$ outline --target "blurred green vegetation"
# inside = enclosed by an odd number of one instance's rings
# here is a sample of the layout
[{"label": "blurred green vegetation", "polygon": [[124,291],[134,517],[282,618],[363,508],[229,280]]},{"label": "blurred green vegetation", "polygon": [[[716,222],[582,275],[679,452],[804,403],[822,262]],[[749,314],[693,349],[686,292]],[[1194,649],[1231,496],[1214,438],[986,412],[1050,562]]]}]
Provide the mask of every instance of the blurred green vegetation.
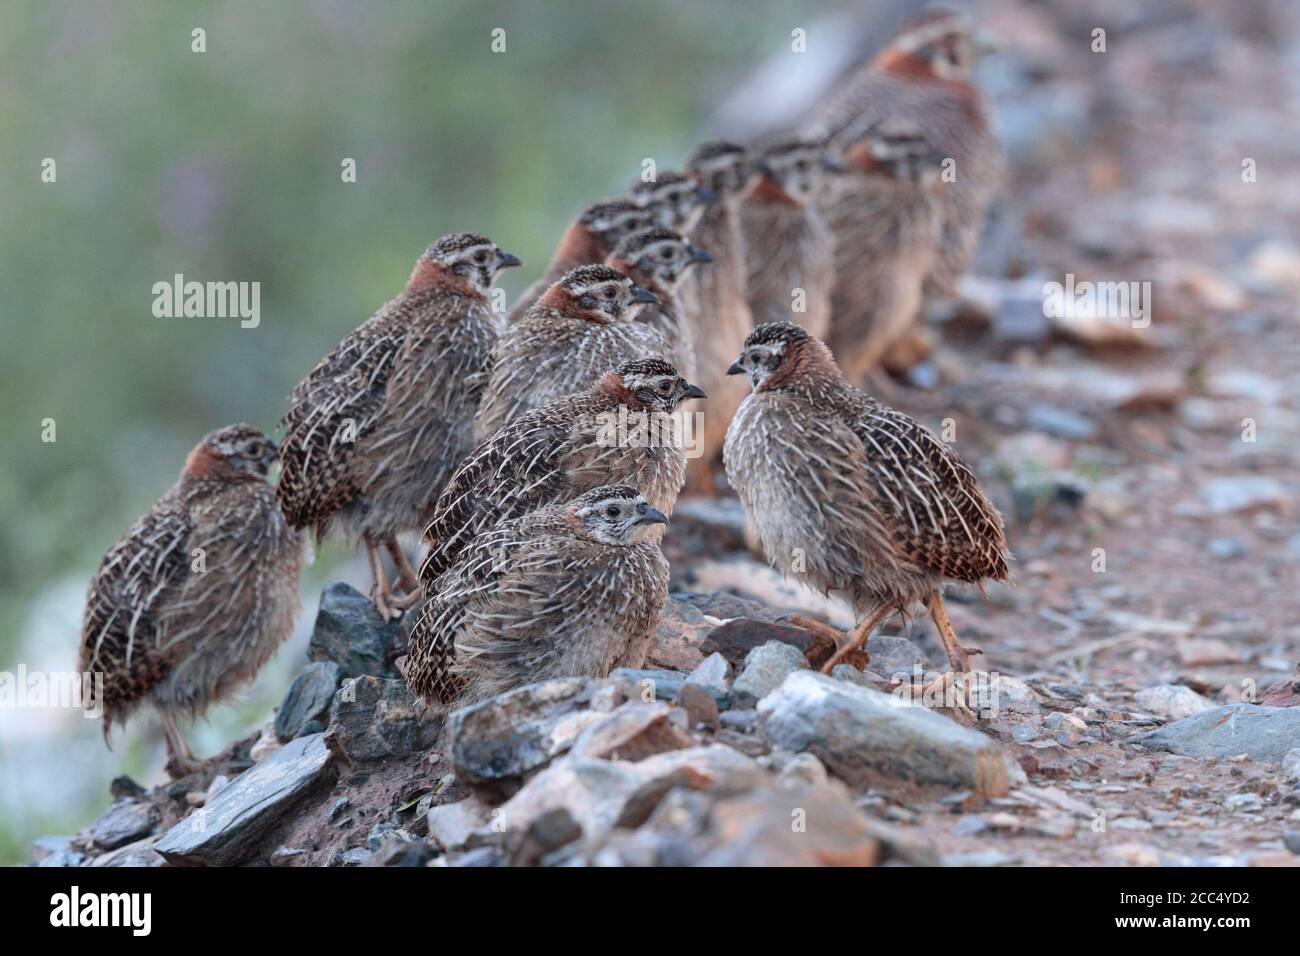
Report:
[{"label": "blurred green vegetation", "polygon": [[[648,155],[669,169],[698,137],[708,101],[759,59],[788,44],[790,25],[807,24],[823,5],[770,2],[442,2],[160,2],[6,2],[0,48],[0,279],[3,289],[0,441],[0,670],[15,660],[36,599],[60,582],[87,581],[104,550],[173,480],[186,452],[203,432],[239,419],[273,430],[289,390],[336,341],[399,290],[417,254],[440,234],[472,228],[523,257],[528,267],[506,277],[512,294],[541,270],[561,229],[586,202],[623,191]],[[177,273],[189,280],[261,282],[261,327],[241,330],[237,319],[154,319],[151,286]],[[0,824],[0,860],[25,857],[23,840]],[[60,643],[74,660],[78,606]],[[57,160],[57,183],[40,182],[43,158]],[[359,181],[342,183],[340,162],[355,158]],[[491,30],[506,29],[506,53],[490,51]],[[190,51],[194,27],[206,29],[206,53]],[[42,420],[57,422],[57,442],[41,442]]]}]

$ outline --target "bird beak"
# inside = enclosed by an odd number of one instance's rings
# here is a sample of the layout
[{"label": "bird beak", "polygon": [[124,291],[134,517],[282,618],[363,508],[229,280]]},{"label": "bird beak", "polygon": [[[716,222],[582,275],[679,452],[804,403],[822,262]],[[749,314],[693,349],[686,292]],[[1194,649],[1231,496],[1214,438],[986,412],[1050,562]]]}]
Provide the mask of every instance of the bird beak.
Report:
[{"label": "bird beak", "polygon": [[711,253],[703,249],[692,247],[690,261],[694,263],[704,264],[713,262],[714,258]]},{"label": "bird beak", "polygon": [[745,374],[745,370],[739,359],[730,365],[726,372],[727,376],[741,374]]},{"label": "bird beak", "polygon": [[651,292],[639,286],[633,286],[631,290],[631,300],[636,303],[653,304],[659,304],[658,298]]},{"label": "bird beak", "polygon": [[633,523],[634,525],[653,524],[668,524],[668,518],[661,512],[656,509],[652,506],[647,505],[644,510],[640,511]]},{"label": "bird beak", "polygon": [[523,261],[516,256],[499,250],[498,255],[498,269],[521,266]]},{"label": "bird beak", "polygon": [[693,384],[688,383],[683,393],[685,399],[700,399],[707,398],[707,394],[698,386]]},{"label": "bird beak", "polygon": [[700,185],[695,188],[695,198],[701,203],[705,203],[710,204],[717,201],[720,197],[717,192],[705,186]]},{"label": "bird beak", "polygon": [[264,463],[269,467],[277,462],[279,457],[279,449],[276,444],[268,439],[267,443],[269,447],[263,458]]}]

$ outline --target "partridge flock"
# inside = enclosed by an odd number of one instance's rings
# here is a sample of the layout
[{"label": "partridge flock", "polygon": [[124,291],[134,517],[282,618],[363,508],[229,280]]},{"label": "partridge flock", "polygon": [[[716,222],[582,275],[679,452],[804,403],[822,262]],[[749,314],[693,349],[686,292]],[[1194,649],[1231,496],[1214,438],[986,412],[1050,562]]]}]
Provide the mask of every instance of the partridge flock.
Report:
[{"label": "partridge flock", "polygon": [[[245,424],[214,431],[193,450],[176,484],[109,550],[91,586],[81,638],[81,670],[104,674],[105,732],[146,699],[161,712],[172,773],[194,766],[175,719],[199,714],[251,678],[288,634],[297,610],[303,531],[364,543],[372,574],[372,600],[386,618],[415,607],[405,677],[426,701],[448,705],[474,701],[549,675],[597,675],[642,665],[668,589],[668,567],[659,542],[681,491],[712,492],[722,466],[770,562],[824,591],[847,596],[859,624],[848,635],[808,620],[838,641],[830,666],[846,659],[892,614],[928,610],[957,672],[971,665],[943,610],[943,585],[1006,579],[1009,559],[1000,517],[968,467],[930,430],[858,389],[919,326],[925,296],[947,294],[971,257],[1002,168],[1000,154],[969,72],[977,49],[962,16],[929,12],[905,28],[877,57],[841,82],[796,131],[753,147],[714,140],[693,150],[681,170],[638,181],[625,198],[590,205],[565,231],[544,273],[503,317],[491,308],[496,274],[521,262],[481,234],[448,234],[419,257],[403,291],[330,351],[292,392],[279,447]],[[422,530],[427,551],[417,572],[398,537]],[[700,429],[682,427],[691,400],[706,399]],[[278,459],[278,484],[266,479]]]}]

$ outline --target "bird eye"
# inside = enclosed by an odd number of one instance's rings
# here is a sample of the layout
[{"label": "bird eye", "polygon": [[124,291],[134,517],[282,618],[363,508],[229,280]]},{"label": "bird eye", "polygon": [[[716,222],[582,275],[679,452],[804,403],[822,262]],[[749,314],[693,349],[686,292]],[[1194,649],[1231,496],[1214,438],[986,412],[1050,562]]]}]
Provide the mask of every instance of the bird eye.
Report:
[{"label": "bird eye", "polygon": [[483,264],[486,260],[486,253],[481,251],[475,254],[473,258],[476,263]]},{"label": "bird eye", "polygon": [[613,299],[615,296],[615,290],[611,287],[606,287],[604,294],[606,299]]},{"label": "bird eye", "polygon": [[662,259],[670,259],[673,254],[671,248],[667,247],[663,248],[660,254]]},{"label": "bird eye", "polygon": [[658,389],[660,392],[667,393],[671,390],[671,383],[666,380],[660,382]]},{"label": "bird eye", "polygon": [[612,518],[618,517],[622,511],[617,505],[610,505],[606,510],[607,515]]}]

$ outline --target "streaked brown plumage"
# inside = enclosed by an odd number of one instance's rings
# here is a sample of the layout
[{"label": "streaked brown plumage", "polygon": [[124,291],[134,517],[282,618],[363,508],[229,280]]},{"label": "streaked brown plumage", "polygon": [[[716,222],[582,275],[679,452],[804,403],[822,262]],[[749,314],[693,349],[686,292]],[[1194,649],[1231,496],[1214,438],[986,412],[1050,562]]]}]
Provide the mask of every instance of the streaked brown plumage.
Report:
[{"label": "streaked brown plumage", "polygon": [[176,725],[177,715],[198,716],[252,678],[289,633],[299,607],[300,537],[284,518],[266,476],[276,457],[275,445],[258,430],[240,423],[210,433],[191,452],[177,482],[107,552],[90,586],[82,629],[78,670],[103,675],[103,731],[107,743],[113,722],[122,722],[142,703],[151,703],[162,716],[168,752],[168,771],[175,776],[194,770],[196,763]]},{"label": "streaked brown plumage", "polygon": [[718,194],[686,173],[678,171],[665,171],[658,173],[654,180],[639,180],[632,185],[628,194],[634,203],[651,212],[657,225],[684,234],[690,233],[701,218],[719,199]]},{"label": "streaked brown plumage", "polygon": [[548,289],[568,272],[579,266],[603,262],[620,239],[631,233],[655,225],[654,213],[627,198],[597,202],[585,209],[563,234],[543,274],[523,292],[508,312],[507,323],[511,324],[524,317]]},{"label": "streaked brown plumage", "polygon": [[[944,196],[940,177],[941,159],[914,125],[889,121],[843,135],[835,146],[840,173],[830,179],[821,204],[837,242],[837,276],[832,302],[833,320],[828,341],[849,381],[861,383],[879,369],[885,356],[915,325],[922,308],[924,282],[933,269],[940,250]],[[871,215],[864,215],[864,206],[870,206]]]},{"label": "streaked brown plumage", "polygon": [[636,284],[652,293],[658,301],[638,311],[634,320],[656,329],[669,344],[670,351],[666,358],[688,378],[693,378],[696,372],[695,346],[691,322],[677,293],[681,281],[694,267],[712,262],[711,254],[693,245],[678,233],[666,228],[657,227],[633,233],[621,240],[604,263],[629,276]]},{"label": "streaked brown plumage", "polygon": [[416,578],[397,542],[398,533],[419,529],[440,488],[472,446],[472,422],[486,381],[485,366],[499,330],[486,298],[497,271],[520,262],[477,234],[453,234],[437,241],[419,258],[404,290],[327,355],[291,395],[292,406],[283,419],[282,472],[276,491],[287,518],[295,528],[315,527],[319,537],[334,529],[363,538],[370,556],[376,605],[383,614],[409,605],[411,599],[392,598],[378,549],[382,544],[394,559],[402,584],[414,591]]},{"label": "streaked brown plumage", "polygon": [[551,400],[585,390],[605,373],[623,362],[646,357],[666,357],[672,350],[660,332],[635,320],[636,311],[657,300],[621,272],[603,265],[588,265],[570,271],[546,292],[526,317],[508,326],[492,349],[490,377],[474,425],[475,442],[484,441],[516,417]]},{"label": "streaked brown plumage", "polygon": [[570,675],[606,676],[618,666],[641,667],[667,594],[668,564],[649,532],[667,520],[635,490],[625,486],[602,486],[571,500],[502,522],[474,539],[455,564],[438,578],[413,630],[406,670],[408,685],[423,698],[448,703],[481,700],[531,681]]},{"label": "streaked brown plumage", "polygon": [[[514,419],[471,453],[443,490],[424,538],[430,547],[419,573],[426,589],[454,563],[471,540],[500,521],[562,501],[567,501],[595,487],[622,483],[642,490],[648,502],[666,515],[671,513],[685,478],[685,453],[676,436],[663,428],[663,416],[676,410],[686,399],[706,397],[667,363],[654,357],[625,363],[603,375],[593,387],[581,393],[559,398]],[[645,416],[645,424],[638,429],[639,416]]]},{"label": "streaked brown plumage", "polygon": [[970,669],[944,612],[940,592],[946,580],[974,583],[1008,578],[1008,556],[1001,518],[966,465],[929,430],[901,412],[883,406],[845,381],[826,346],[792,323],[762,325],[752,333],[732,370],[748,376],[754,389],[739,410],[728,432],[724,457],[728,478],[755,524],[769,560],[786,573],[797,573],[822,590],[845,592],[861,622],[832,664],[865,641],[872,628],[898,609],[905,613],[920,601],[929,607],[955,669]]},{"label": "streaked brown plumage", "polygon": [[[948,11],[928,11],[910,22],[878,56],[847,78],[822,101],[804,126],[805,134],[822,137],[834,135],[850,126],[889,122],[915,123],[940,156],[954,160],[956,177],[943,192],[941,248],[926,279],[927,295],[948,296],[967,267],[980,237],[985,213],[1004,176],[1003,156],[990,125],[982,96],[971,82],[971,69],[980,49],[964,16]],[[891,255],[888,231],[869,222],[881,206],[873,191],[866,190],[857,206],[862,222],[838,219],[836,235],[842,264],[849,256],[855,263]],[[825,199],[844,202],[844,195]],[[836,318],[842,311],[837,301]]]},{"label": "streaked brown plumage", "polygon": [[746,297],[746,266],[744,242],[739,219],[741,202],[755,182],[757,169],[744,148],[731,142],[713,141],[699,145],[687,158],[686,169],[696,182],[718,194],[719,200],[708,207],[688,237],[693,244],[708,251],[715,260],[709,268],[689,271],[678,288],[678,297],[691,329],[697,368],[694,380],[710,397],[703,418],[702,453],[687,462],[688,485],[692,491],[708,493],[715,488],[714,469],[720,458],[726,427],[748,391],[742,383],[727,377],[725,371],[754,325]]},{"label": "streaked brown plumage", "polygon": [[817,198],[828,180],[824,147],[820,142],[795,139],[772,143],[757,156],[760,177],[739,210],[747,265],[746,294],[754,325],[778,321],[795,321],[816,336],[826,336],[831,320],[831,294],[835,280],[834,236],[817,208]]}]

